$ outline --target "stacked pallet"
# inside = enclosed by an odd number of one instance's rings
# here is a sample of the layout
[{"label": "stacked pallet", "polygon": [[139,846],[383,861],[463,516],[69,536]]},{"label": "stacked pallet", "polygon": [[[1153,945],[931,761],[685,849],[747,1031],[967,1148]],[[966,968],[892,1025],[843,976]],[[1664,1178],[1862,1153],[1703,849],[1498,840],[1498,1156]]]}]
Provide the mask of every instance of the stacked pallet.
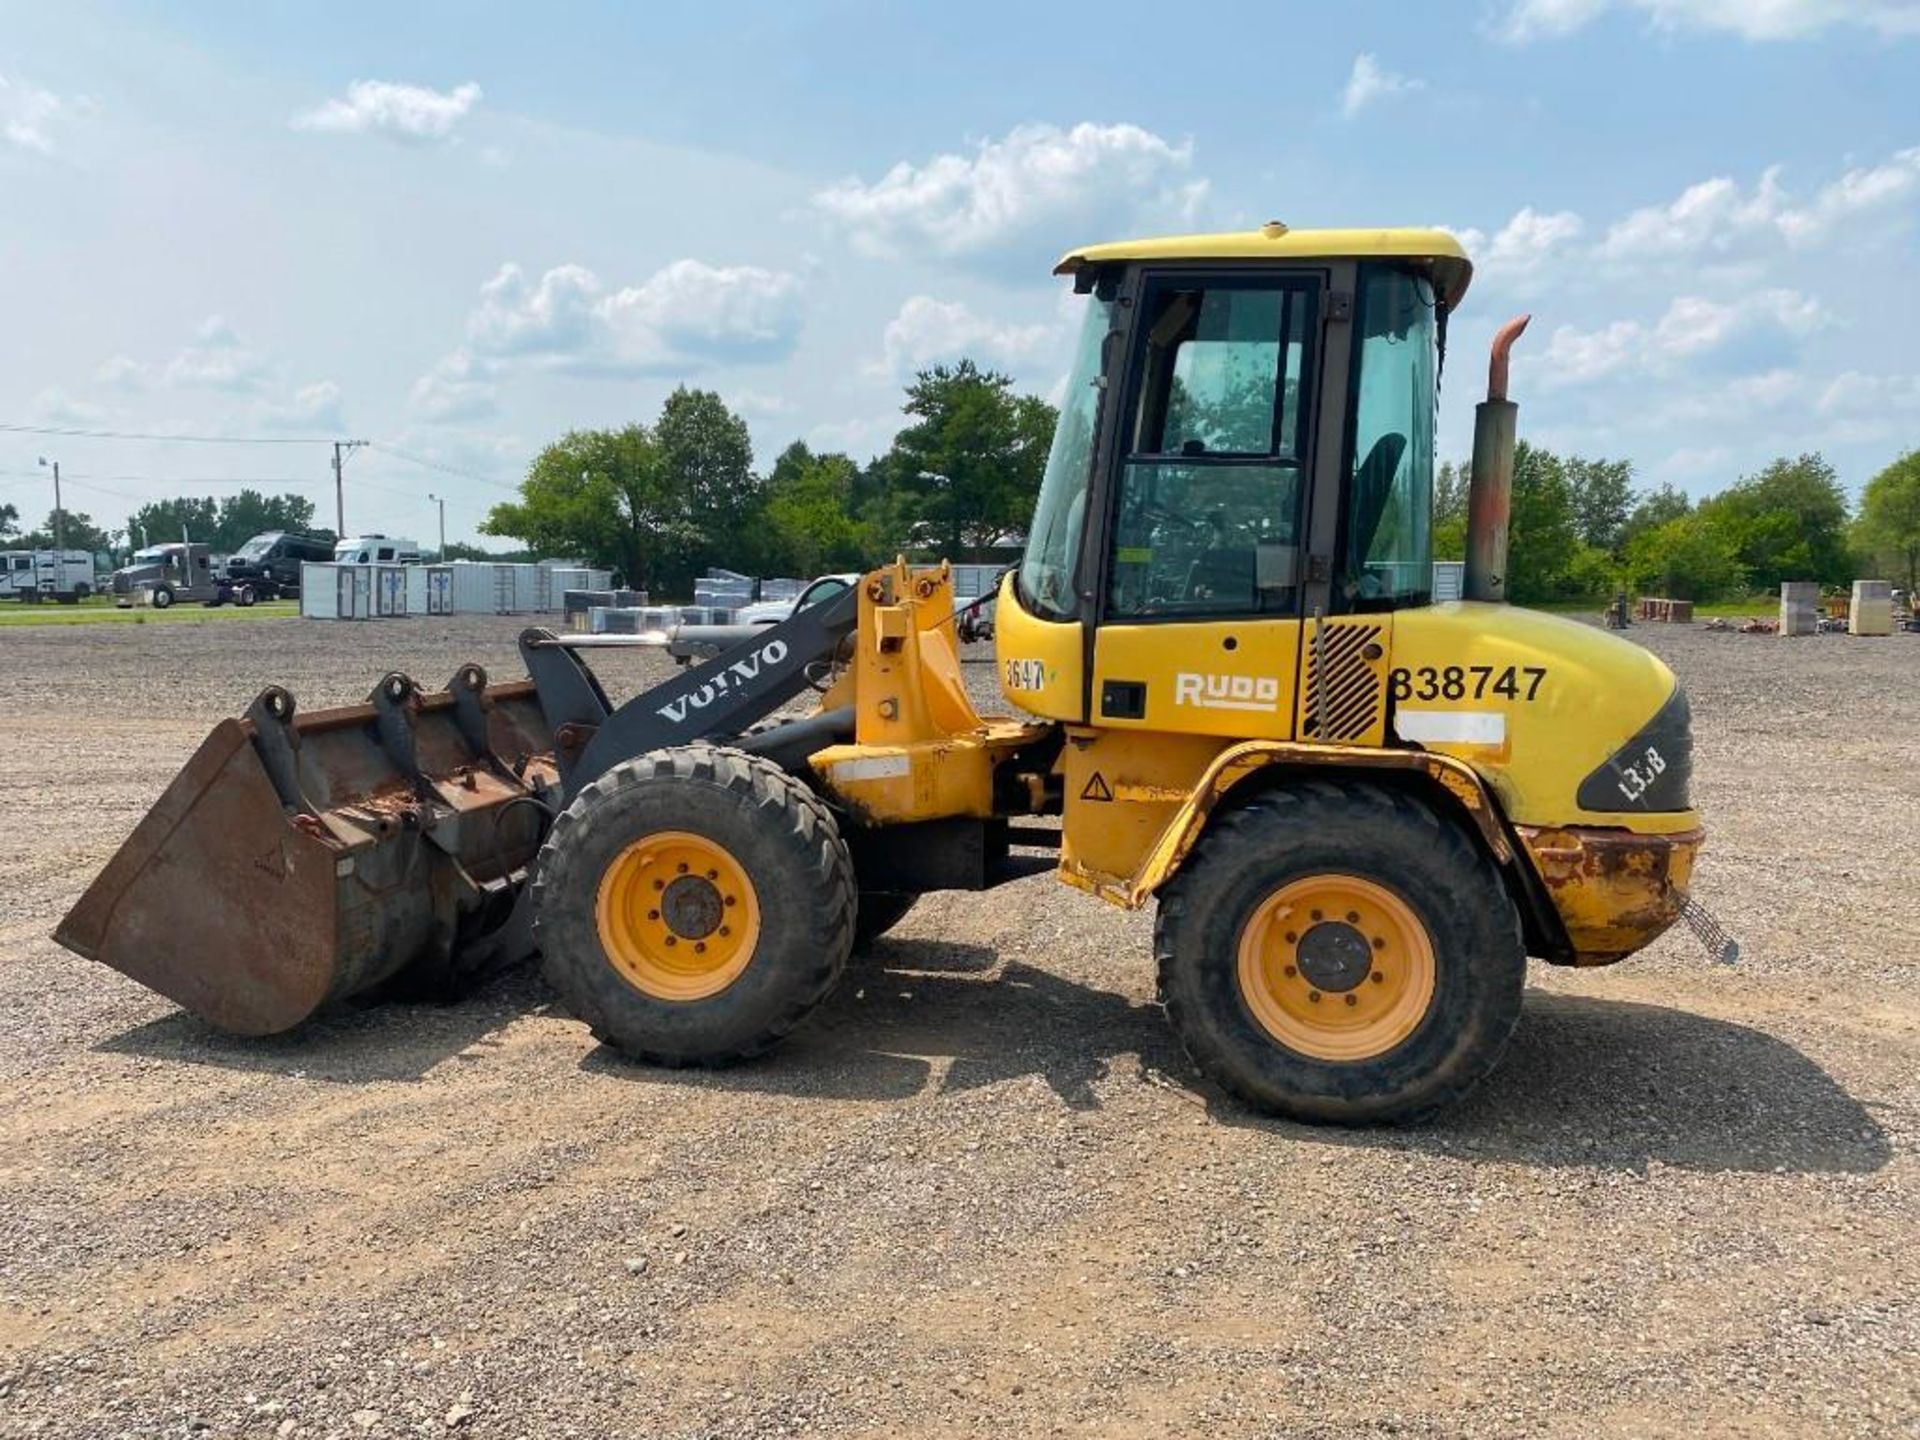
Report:
[{"label": "stacked pallet", "polygon": [[1856,580],[1853,586],[1849,616],[1849,633],[1853,635],[1887,636],[1893,633],[1891,586],[1887,580]]},{"label": "stacked pallet", "polygon": [[1690,624],[1693,618],[1693,602],[1689,600],[1649,597],[1642,597],[1637,601],[1636,616],[1640,620],[1661,623]]},{"label": "stacked pallet", "polygon": [[1817,581],[1782,582],[1780,597],[1780,611],[1778,633],[1784,636],[1796,636],[1817,634],[1819,626],[1819,589]]}]

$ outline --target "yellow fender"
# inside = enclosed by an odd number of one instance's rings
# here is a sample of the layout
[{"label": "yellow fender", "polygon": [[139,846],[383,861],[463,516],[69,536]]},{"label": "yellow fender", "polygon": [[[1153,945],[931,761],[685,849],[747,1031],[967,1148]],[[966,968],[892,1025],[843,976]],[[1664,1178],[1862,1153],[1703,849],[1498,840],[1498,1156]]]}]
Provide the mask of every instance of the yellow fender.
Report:
[{"label": "yellow fender", "polygon": [[1472,768],[1458,759],[1430,752],[1355,746],[1334,747],[1257,739],[1230,746],[1214,758],[1142,860],[1122,895],[1110,896],[1129,908],[1140,908],[1185,862],[1219,800],[1253,773],[1277,764],[1300,764],[1321,772],[1344,769],[1415,771],[1425,773],[1458,802],[1477,827],[1491,854],[1504,867],[1515,858],[1492,795]]}]

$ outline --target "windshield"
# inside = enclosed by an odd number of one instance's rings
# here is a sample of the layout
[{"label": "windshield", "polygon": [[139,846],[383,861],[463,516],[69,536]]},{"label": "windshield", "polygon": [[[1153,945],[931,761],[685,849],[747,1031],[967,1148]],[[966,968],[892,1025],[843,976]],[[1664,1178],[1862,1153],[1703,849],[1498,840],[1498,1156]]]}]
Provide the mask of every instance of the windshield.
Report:
[{"label": "windshield", "polygon": [[271,535],[256,536],[236,551],[233,558],[248,561],[258,560],[266,555],[272,548],[278,537]]},{"label": "windshield", "polygon": [[1017,581],[1024,604],[1037,614],[1065,619],[1074,615],[1077,604],[1074,572],[1084,526],[1100,402],[1103,352],[1111,321],[1112,301],[1090,300],[1068,381]]},{"label": "windshield", "polygon": [[132,564],[163,564],[167,562],[170,556],[169,550],[165,547],[151,547],[134,552]]}]

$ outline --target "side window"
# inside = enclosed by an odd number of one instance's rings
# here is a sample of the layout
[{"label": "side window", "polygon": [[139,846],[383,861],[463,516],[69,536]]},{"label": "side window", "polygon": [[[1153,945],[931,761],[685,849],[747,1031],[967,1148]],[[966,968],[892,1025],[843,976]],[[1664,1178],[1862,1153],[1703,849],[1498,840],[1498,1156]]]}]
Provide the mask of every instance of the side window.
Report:
[{"label": "side window", "polygon": [[1150,283],[1144,293],[1135,371],[1139,378],[1123,441],[1125,454],[1110,556],[1109,613],[1117,617],[1290,614],[1298,611],[1299,536],[1317,285],[1315,281],[1226,281],[1210,284],[1168,280]]},{"label": "side window", "polygon": [[393,558],[394,552],[392,547],[384,546],[378,547],[377,554],[377,559],[381,561],[389,561]]},{"label": "side window", "polygon": [[1377,611],[1426,603],[1431,593],[1432,554],[1430,532],[1434,426],[1437,395],[1436,306],[1426,278],[1375,264],[1362,269],[1356,318],[1357,360],[1354,371],[1348,452],[1349,475],[1340,596],[1352,611]]}]

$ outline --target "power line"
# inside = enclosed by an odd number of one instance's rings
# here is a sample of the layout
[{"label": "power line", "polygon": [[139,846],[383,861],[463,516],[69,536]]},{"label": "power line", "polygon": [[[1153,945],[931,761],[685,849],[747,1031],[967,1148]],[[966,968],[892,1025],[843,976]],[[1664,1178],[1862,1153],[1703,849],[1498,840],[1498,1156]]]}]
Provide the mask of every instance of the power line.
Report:
[{"label": "power line", "polygon": [[424,457],[402,449],[387,442],[377,440],[370,442],[371,448],[423,467],[510,491],[519,491],[518,485]]},{"label": "power line", "polygon": [[97,439],[216,444],[301,445],[332,443],[330,439],[317,437],[260,437],[130,432],[30,425],[0,422],[0,432]]}]

